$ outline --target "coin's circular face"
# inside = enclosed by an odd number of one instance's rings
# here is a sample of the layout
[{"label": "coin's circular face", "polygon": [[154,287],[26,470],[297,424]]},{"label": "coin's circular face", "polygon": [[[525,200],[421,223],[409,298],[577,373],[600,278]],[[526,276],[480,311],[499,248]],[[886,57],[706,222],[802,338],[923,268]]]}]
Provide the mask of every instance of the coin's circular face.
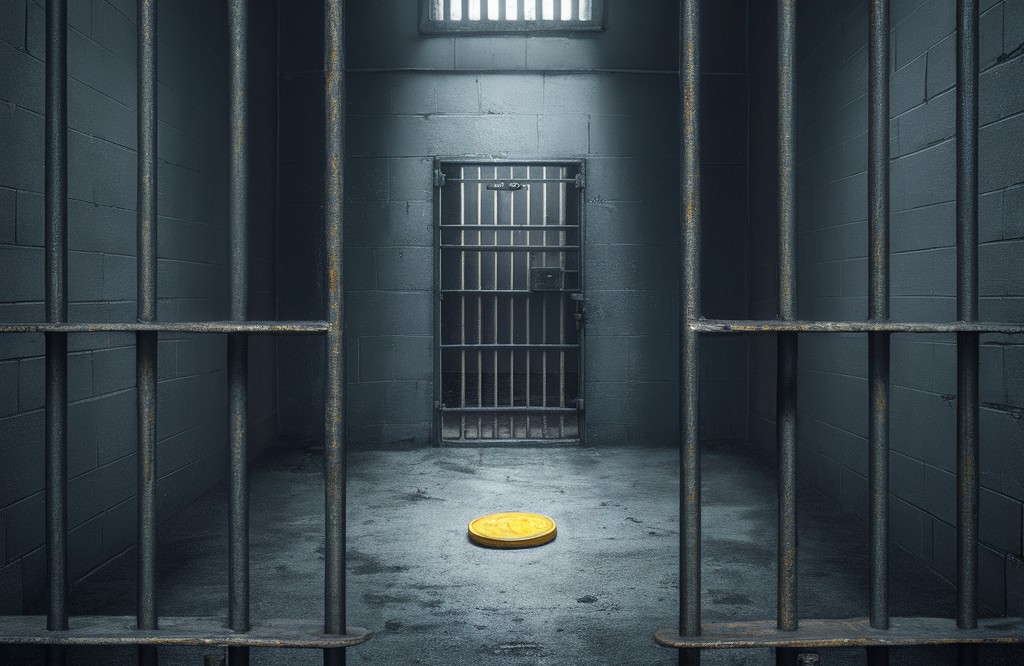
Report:
[{"label": "coin's circular face", "polygon": [[521,548],[537,546],[550,542],[556,535],[556,525],[553,519],[540,514],[519,512],[501,512],[477,518],[469,523],[469,538],[479,545],[496,548]]}]

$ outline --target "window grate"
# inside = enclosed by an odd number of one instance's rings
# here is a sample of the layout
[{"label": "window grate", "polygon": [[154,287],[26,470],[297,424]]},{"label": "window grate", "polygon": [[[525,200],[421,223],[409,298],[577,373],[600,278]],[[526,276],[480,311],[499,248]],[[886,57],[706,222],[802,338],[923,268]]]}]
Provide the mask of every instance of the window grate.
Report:
[{"label": "window grate", "polygon": [[594,31],[604,28],[605,0],[421,0],[421,31],[428,33],[467,32],[482,33]]}]

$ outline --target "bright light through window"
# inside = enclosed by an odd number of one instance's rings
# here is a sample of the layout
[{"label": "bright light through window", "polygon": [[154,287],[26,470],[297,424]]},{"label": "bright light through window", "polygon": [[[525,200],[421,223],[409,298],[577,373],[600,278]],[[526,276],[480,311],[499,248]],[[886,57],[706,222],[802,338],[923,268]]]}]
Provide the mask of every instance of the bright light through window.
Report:
[{"label": "bright light through window", "polygon": [[423,0],[426,8],[426,18],[422,27],[429,32],[456,32],[461,31],[508,32],[556,30],[594,30],[603,28],[603,0]]}]

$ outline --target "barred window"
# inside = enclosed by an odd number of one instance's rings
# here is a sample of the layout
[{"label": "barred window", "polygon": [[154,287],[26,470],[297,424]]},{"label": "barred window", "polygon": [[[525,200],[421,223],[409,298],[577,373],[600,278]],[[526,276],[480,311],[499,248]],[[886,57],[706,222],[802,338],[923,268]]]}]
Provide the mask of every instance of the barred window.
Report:
[{"label": "barred window", "polygon": [[422,0],[421,28],[423,32],[434,33],[460,32],[497,33],[591,31],[604,29],[604,0]]}]

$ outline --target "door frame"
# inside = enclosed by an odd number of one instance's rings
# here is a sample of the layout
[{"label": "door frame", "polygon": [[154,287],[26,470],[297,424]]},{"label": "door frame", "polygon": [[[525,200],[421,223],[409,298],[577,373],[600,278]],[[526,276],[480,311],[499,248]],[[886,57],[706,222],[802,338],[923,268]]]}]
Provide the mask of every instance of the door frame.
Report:
[{"label": "door frame", "polygon": [[[432,198],[433,294],[432,322],[433,340],[433,428],[432,439],[435,446],[452,448],[489,447],[550,448],[568,446],[584,446],[586,441],[586,284],[586,258],[587,161],[586,157],[553,158],[549,159],[504,157],[498,158],[466,155],[435,157],[432,164]],[[441,366],[441,304],[442,300],[441,281],[441,200],[438,194],[443,186],[439,178],[443,167],[466,164],[501,166],[532,166],[555,165],[573,166],[578,169],[580,184],[577,188],[579,192],[579,270],[580,289],[576,293],[581,294],[583,316],[579,330],[578,361],[578,436],[575,442],[566,445],[566,440],[550,440],[530,438],[519,440],[477,442],[469,441],[456,442],[443,440],[441,410],[442,381]]]}]

